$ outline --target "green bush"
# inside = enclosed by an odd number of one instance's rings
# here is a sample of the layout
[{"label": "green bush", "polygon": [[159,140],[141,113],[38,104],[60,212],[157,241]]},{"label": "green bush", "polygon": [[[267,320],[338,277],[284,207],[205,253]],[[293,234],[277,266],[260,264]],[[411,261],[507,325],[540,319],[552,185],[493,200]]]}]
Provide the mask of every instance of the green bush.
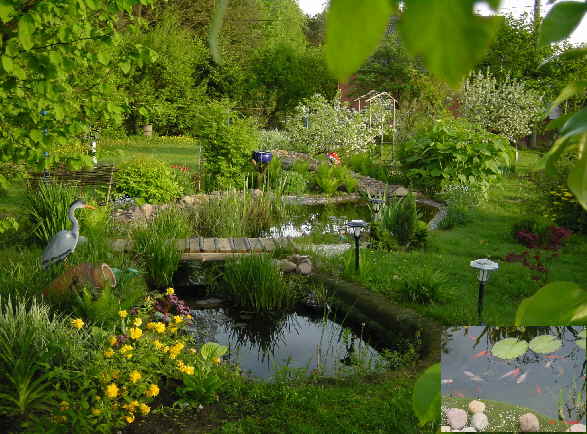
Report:
[{"label": "green bush", "polygon": [[289,308],[294,304],[297,295],[285,282],[277,265],[269,255],[252,254],[243,256],[235,260],[230,260],[225,263],[223,279],[226,289],[235,299],[238,304],[259,311],[265,311]]},{"label": "green bush", "polygon": [[232,112],[232,104],[225,101],[212,101],[201,107],[192,124],[193,135],[199,139],[202,146],[203,165],[205,170],[205,186],[208,191],[217,190],[223,190],[244,185],[247,174],[252,170],[251,159],[251,153],[259,146],[259,134],[257,126],[254,120],[250,118],[240,118],[236,113]]},{"label": "green bush", "polygon": [[[33,238],[42,243],[46,243],[58,232],[65,229],[71,229],[71,224],[68,219],[68,210],[72,203],[79,198],[80,193],[78,189],[74,187],[57,184],[51,184],[39,183],[37,190],[30,191],[27,197],[26,213],[30,220],[33,226],[32,231]],[[80,212],[77,211],[79,217]]]},{"label": "green bush", "polygon": [[439,223],[439,228],[444,229],[449,229],[453,227],[463,225],[471,221],[474,209],[478,207],[485,195],[476,184],[446,184],[438,195],[447,205],[447,215]]},{"label": "green bush", "polygon": [[354,192],[358,186],[358,182],[354,177],[348,168],[341,166],[331,166],[327,163],[321,163],[318,167],[314,175],[314,182],[321,192],[322,192],[329,196],[340,190],[343,190],[347,192]]},{"label": "green bush", "polygon": [[437,270],[432,270],[425,267],[417,269],[403,277],[397,291],[398,296],[401,301],[412,303],[424,304],[441,301],[442,295],[442,290],[445,286],[447,282],[446,276]]},{"label": "green bush", "polygon": [[296,195],[299,194],[303,194],[307,189],[309,182],[308,176],[293,170],[291,170],[284,173],[285,180],[282,192],[284,193]]},{"label": "green bush", "polygon": [[179,238],[187,238],[190,234],[190,227],[187,217],[181,209],[168,208],[159,212],[150,222],[145,222],[133,231],[132,236],[135,243],[135,249],[141,258],[142,265],[151,283],[160,288],[171,285],[173,276],[178,267],[181,256],[181,252],[176,246],[175,240]]},{"label": "green bush", "polygon": [[382,243],[385,248],[390,249],[398,246],[413,247],[422,247],[426,244],[428,235],[427,225],[419,220],[419,215],[416,206],[415,197],[411,192],[403,198],[394,200],[384,205],[376,216],[372,224],[372,234],[374,239]]},{"label": "green bush", "polygon": [[506,138],[487,132],[479,126],[462,119],[437,119],[431,127],[416,134],[414,138],[403,143],[398,154],[402,166],[410,182],[417,187],[428,192],[436,192],[440,190],[443,183],[453,183],[476,184],[486,189],[490,182],[494,181],[501,173],[500,166],[509,166],[513,156],[513,151]]},{"label": "green bush", "polygon": [[122,164],[116,174],[116,191],[120,194],[126,194],[134,198],[139,198],[149,203],[162,203],[171,201],[181,196],[183,192],[175,177],[173,170],[163,162],[153,159],[140,159],[127,162]]}]

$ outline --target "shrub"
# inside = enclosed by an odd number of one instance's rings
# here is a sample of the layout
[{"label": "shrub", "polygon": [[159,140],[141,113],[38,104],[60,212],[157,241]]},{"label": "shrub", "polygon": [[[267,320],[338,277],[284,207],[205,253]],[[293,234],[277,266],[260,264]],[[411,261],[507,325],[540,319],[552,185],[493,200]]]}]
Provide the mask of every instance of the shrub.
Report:
[{"label": "shrub", "polygon": [[259,133],[254,120],[250,118],[241,118],[231,111],[232,106],[229,102],[212,101],[200,108],[192,126],[193,135],[199,139],[202,147],[206,180],[205,184],[208,191],[218,189],[223,190],[242,186],[246,177],[246,172],[251,170],[251,154],[259,144]]},{"label": "shrub", "polygon": [[283,188],[283,193],[292,194],[296,195],[304,193],[308,187],[309,181],[308,177],[296,171],[291,170],[284,173],[285,180]]},{"label": "shrub", "polygon": [[276,129],[270,130],[260,130],[259,132],[260,136],[259,140],[260,146],[262,150],[288,150],[290,146],[290,141],[285,131]]},{"label": "shrub", "polygon": [[123,163],[116,174],[116,191],[121,195],[126,194],[134,198],[139,198],[150,203],[159,203],[168,202],[181,196],[183,192],[181,187],[177,182],[173,170],[169,166],[162,162],[154,159],[141,159]]},{"label": "shrub", "polygon": [[459,98],[463,115],[467,120],[480,125],[488,131],[505,136],[513,143],[519,139],[531,133],[532,124],[544,118],[545,107],[544,107],[541,94],[529,88],[522,82],[508,77],[500,82],[488,71],[484,73],[480,71],[475,74],[471,74],[465,82],[462,93]]},{"label": "shrub", "polygon": [[59,231],[70,228],[71,224],[68,219],[68,211],[72,203],[79,198],[79,190],[74,187],[57,184],[51,184],[39,183],[37,190],[29,192],[27,199],[26,212],[33,226],[32,231],[33,238],[42,243],[46,243]]},{"label": "shrub", "polygon": [[347,167],[339,166],[331,166],[327,163],[323,163],[318,166],[314,176],[314,182],[322,192],[329,196],[333,195],[337,191],[341,189],[348,192],[354,192],[358,186],[358,182]]},{"label": "shrub", "polygon": [[433,270],[423,267],[415,270],[411,273],[407,275],[402,279],[397,291],[399,297],[401,301],[412,303],[424,304],[441,301],[442,291],[447,282],[446,276],[437,270]]},{"label": "shrub", "polygon": [[512,149],[505,138],[485,131],[479,126],[462,119],[443,119],[435,121],[431,128],[423,130],[401,146],[399,153],[399,158],[406,175],[411,183],[426,191],[436,192],[440,190],[443,183],[453,183],[476,184],[484,189],[501,174],[500,167],[501,163],[509,166],[512,155]]},{"label": "shrub", "polygon": [[223,278],[226,289],[235,299],[238,304],[259,311],[279,310],[291,307],[295,301],[296,295],[285,282],[277,265],[269,255],[253,254],[243,256],[235,260],[230,260],[225,263]]},{"label": "shrub", "polygon": [[470,221],[472,217],[472,212],[480,203],[484,195],[480,188],[475,184],[455,184],[449,183],[443,187],[442,191],[439,193],[439,197],[447,204],[447,214],[443,220],[438,224],[441,229],[449,229],[455,226],[463,225]]},{"label": "shrub", "polygon": [[408,246],[414,239],[414,235],[417,227],[418,215],[416,207],[415,196],[411,192],[403,198],[394,200],[390,203],[386,203],[381,209],[377,215],[373,225],[373,234],[375,239],[383,242],[384,246],[389,249],[393,247],[397,244],[401,246]]},{"label": "shrub", "polygon": [[181,258],[181,252],[177,249],[175,240],[179,238],[185,238],[189,236],[190,230],[189,223],[186,216],[181,210],[171,208],[161,211],[148,223],[144,223],[136,228],[132,235],[137,253],[141,256],[141,261],[149,279],[157,288],[171,285],[173,275],[177,269]]}]

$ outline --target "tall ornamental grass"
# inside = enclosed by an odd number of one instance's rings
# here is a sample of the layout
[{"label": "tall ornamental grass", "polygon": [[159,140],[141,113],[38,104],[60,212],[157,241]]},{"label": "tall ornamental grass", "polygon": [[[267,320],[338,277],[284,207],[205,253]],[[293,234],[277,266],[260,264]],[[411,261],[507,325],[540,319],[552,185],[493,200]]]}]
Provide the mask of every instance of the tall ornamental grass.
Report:
[{"label": "tall ornamental grass", "polygon": [[241,306],[259,311],[269,311],[290,308],[296,301],[296,292],[285,282],[277,265],[269,255],[253,254],[241,256],[237,259],[226,261],[224,269],[224,279],[225,288]]}]

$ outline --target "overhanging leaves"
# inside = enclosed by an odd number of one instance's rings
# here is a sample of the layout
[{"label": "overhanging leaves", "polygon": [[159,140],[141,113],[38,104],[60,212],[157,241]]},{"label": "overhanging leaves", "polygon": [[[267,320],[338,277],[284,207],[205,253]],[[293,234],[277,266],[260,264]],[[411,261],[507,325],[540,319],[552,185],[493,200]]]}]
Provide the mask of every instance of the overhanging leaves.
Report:
[{"label": "overhanging leaves", "polygon": [[441,379],[440,364],[435,364],[428,368],[424,373],[417,381],[414,388],[413,397],[413,405],[414,411],[420,422],[420,427],[428,422],[434,420],[440,414],[440,383]]},{"label": "overhanging leaves", "polygon": [[587,290],[581,288],[576,284],[572,282],[553,282],[541,288],[531,297],[524,299],[518,308],[516,315],[516,326],[535,326],[547,324],[552,325],[582,325],[587,324]]},{"label": "overhanging leaves", "polygon": [[19,40],[24,49],[28,51],[33,47],[33,43],[32,36],[34,29],[34,23],[32,17],[29,15],[25,15],[19,20],[18,27],[18,34]]},{"label": "overhanging leaves", "polygon": [[216,7],[214,13],[212,22],[210,26],[209,34],[208,39],[209,44],[210,52],[215,62],[221,64],[221,58],[218,47],[218,38],[220,31],[222,27],[224,15],[229,2],[229,0],[218,0],[216,3]]},{"label": "overhanging leaves", "polygon": [[473,14],[474,0],[446,0],[441,2],[436,0],[412,0],[408,4],[399,24],[402,37],[408,49],[415,55],[422,55],[429,71],[444,79],[453,86],[458,85],[464,77],[483,57],[494,37],[501,21],[502,17],[481,17]]},{"label": "overhanging leaves", "polygon": [[568,1],[564,1],[554,5],[545,18],[540,28],[539,35],[539,43],[540,47],[568,38],[581,21],[587,9],[587,3],[583,2]]},{"label": "overhanging leaves", "polygon": [[343,82],[347,80],[375,50],[381,39],[388,24],[392,9],[392,3],[388,0],[371,0],[367,1],[345,0],[331,0],[327,14],[326,39],[326,59],[329,67],[337,79]]},{"label": "overhanging leaves", "polygon": [[[581,158],[576,163],[569,173],[568,180],[568,184],[570,189],[575,196],[577,200],[586,211],[587,209],[587,150],[583,149],[581,153]],[[586,142],[587,140],[587,133],[583,135],[583,147],[587,148]]]}]

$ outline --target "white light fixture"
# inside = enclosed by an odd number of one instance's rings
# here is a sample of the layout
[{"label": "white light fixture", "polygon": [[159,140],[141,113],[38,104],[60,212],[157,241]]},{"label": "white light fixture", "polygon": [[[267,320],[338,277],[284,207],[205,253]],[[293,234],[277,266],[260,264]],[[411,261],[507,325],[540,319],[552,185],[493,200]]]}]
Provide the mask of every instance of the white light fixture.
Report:
[{"label": "white light fixture", "polygon": [[470,262],[470,266],[475,269],[478,269],[479,271],[478,279],[480,283],[479,285],[478,306],[478,314],[479,320],[481,323],[482,319],[483,302],[484,294],[484,288],[489,279],[491,272],[496,271],[499,267],[498,263],[497,263],[485,258],[481,259],[478,259]]}]

